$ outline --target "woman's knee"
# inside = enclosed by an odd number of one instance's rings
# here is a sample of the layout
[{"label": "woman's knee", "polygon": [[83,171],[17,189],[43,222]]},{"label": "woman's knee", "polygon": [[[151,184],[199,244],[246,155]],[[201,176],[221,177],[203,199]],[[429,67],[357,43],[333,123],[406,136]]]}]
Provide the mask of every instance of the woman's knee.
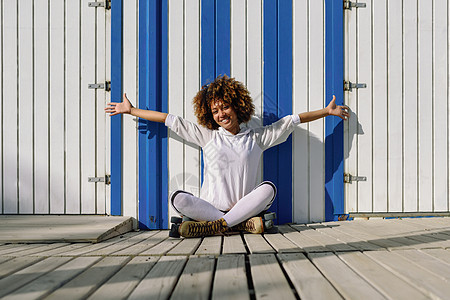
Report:
[{"label": "woman's knee", "polygon": [[270,197],[275,198],[276,194],[277,194],[277,190],[275,184],[270,181],[264,181],[257,187],[262,187],[266,189],[267,189],[267,191],[271,193],[272,196]]},{"label": "woman's knee", "polygon": [[178,190],[174,192],[173,192],[171,196],[171,203],[173,207],[177,210],[184,210],[182,209],[192,205],[192,201],[191,198],[192,194],[182,190]]}]

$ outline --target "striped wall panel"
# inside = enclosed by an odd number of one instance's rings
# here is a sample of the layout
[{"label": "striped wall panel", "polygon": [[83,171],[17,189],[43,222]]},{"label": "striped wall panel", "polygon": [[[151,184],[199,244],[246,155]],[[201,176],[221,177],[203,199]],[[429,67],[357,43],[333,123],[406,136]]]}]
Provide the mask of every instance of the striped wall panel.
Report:
[{"label": "striped wall panel", "polygon": [[88,177],[104,176],[108,163],[105,154],[110,146],[106,142],[107,121],[103,109],[109,95],[103,90],[92,90],[87,88],[90,83],[103,83],[107,80],[106,67],[108,55],[106,30],[107,24],[105,9],[88,8],[88,1],[54,1],[34,0],[32,5],[24,0],[1,1],[1,44],[0,51],[1,139],[0,180],[1,201],[0,208],[2,214],[105,214],[107,210],[105,183],[88,183]]},{"label": "striped wall panel", "polygon": [[346,100],[353,112],[346,131],[346,172],[367,177],[367,181],[356,182],[346,185],[347,211],[364,213],[441,212],[449,212],[449,101],[449,2],[444,0],[423,1],[417,0],[407,2],[390,0],[386,1],[367,1],[367,8],[346,12],[346,61],[345,78],[353,82],[367,83],[367,88],[346,92]]},{"label": "striped wall panel", "polygon": [[[214,30],[214,23],[205,29],[201,27],[213,21],[204,20],[202,9],[205,3],[213,7],[205,7],[213,11],[215,2],[169,0],[169,33],[168,37],[169,59],[169,112],[196,121],[192,107],[192,99],[203,83],[202,71],[207,72],[204,59],[202,33]],[[292,13],[292,51],[293,65],[288,78],[292,78],[292,92],[288,99],[284,96],[282,101],[289,101],[293,112],[298,113],[308,110],[322,108],[325,103],[324,62],[325,56],[324,3],[315,1],[299,2],[289,5],[290,1],[280,1],[286,8],[286,14]],[[237,1],[231,0],[228,5],[220,10],[229,9],[230,30],[229,37],[230,75],[246,84],[254,100],[256,108],[256,117],[250,122],[250,126],[259,126],[263,123],[264,105],[264,1],[258,0]],[[302,125],[294,132],[292,140],[292,180],[292,189],[289,193],[288,200],[287,218],[296,222],[323,221],[325,216],[324,195],[324,184],[325,152],[324,144],[325,124],[323,120],[315,123]],[[174,136],[169,136],[168,147],[169,193],[178,189],[184,189],[198,196],[201,184],[201,151],[196,147],[186,143]],[[292,113],[289,111],[280,111],[280,117]],[[262,168],[259,179],[263,179]]]}]

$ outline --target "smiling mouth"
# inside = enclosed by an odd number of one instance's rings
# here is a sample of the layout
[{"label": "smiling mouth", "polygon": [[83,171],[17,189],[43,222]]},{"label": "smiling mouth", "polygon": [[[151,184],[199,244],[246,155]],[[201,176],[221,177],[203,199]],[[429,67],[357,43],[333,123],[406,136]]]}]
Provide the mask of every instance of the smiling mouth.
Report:
[{"label": "smiling mouth", "polygon": [[230,119],[228,118],[226,119],[224,119],[220,121],[221,123],[226,124],[230,123]]}]

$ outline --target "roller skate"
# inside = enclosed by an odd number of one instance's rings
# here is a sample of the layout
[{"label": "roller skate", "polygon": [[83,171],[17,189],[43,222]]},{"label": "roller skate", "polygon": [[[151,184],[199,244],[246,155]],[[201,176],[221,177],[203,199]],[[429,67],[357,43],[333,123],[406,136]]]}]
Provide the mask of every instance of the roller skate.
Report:
[{"label": "roller skate", "polygon": [[175,216],[172,216],[171,219],[171,227],[169,233],[169,237],[178,238],[180,238],[179,229],[179,228],[182,223],[182,222],[189,221],[196,221],[186,216],[179,217]]},{"label": "roller skate", "polygon": [[267,233],[271,233],[275,231],[273,220],[276,218],[276,214],[272,212],[264,212],[256,216],[251,218],[233,227],[232,226],[232,230],[239,231],[243,231],[255,234],[260,234],[265,232]]},{"label": "roller skate", "polygon": [[177,231],[180,236],[188,238],[195,237],[199,237],[210,236],[223,233],[228,230],[229,226],[228,228],[226,221],[222,218],[215,221],[199,221],[201,222],[193,221],[184,221],[179,225],[177,226],[178,230]]}]

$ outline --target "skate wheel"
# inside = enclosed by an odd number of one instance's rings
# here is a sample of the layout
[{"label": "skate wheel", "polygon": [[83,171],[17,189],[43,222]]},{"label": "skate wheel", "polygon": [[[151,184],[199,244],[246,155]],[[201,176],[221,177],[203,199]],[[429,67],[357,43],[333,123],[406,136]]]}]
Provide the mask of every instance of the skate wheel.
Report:
[{"label": "skate wheel", "polygon": [[183,219],[183,218],[175,216],[172,216],[170,222],[175,224],[179,224],[182,223]]},{"label": "skate wheel", "polygon": [[171,228],[169,232],[169,237],[175,238],[179,238],[180,237],[179,230],[178,232],[179,225],[175,224],[172,224]]},{"label": "skate wheel", "polygon": [[274,212],[271,212],[264,214],[264,219],[267,220],[272,220],[276,218],[276,213]]},{"label": "skate wheel", "polygon": [[274,220],[266,220],[264,223],[264,229],[267,230],[272,228],[274,224],[273,221]]}]

